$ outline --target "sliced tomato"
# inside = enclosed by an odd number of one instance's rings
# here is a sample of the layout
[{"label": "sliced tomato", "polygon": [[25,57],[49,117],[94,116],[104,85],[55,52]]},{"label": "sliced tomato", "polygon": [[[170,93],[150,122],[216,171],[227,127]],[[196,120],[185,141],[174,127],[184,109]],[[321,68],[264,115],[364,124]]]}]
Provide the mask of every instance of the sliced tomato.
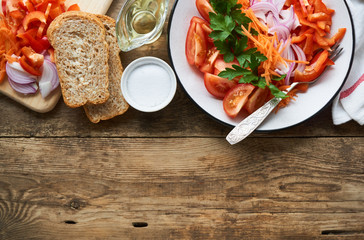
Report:
[{"label": "sliced tomato", "polygon": [[196,0],[196,6],[199,12],[203,18],[209,22],[210,22],[209,13],[210,12],[214,12],[214,11],[211,5],[208,0]]},{"label": "sliced tomato", "polygon": [[193,64],[197,66],[198,67],[202,66],[205,61],[207,52],[207,44],[205,34],[202,28],[200,23],[193,21],[190,26],[187,36],[186,43],[186,48],[185,50],[187,59],[189,63],[189,64],[194,65]]},{"label": "sliced tomato", "polygon": [[22,56],[19,60],[19,62],[23,69],[29,73],[34,75],[37,76],[41,76],[41,72],[40,69],[37,69],[32,66],[28,63],[27,58],[24,56]]},{"label": "sliced tomato", "polygon": [[195,42],[195,65],[198,67],[202,65],[205,61],[207,53],[207,43],[206,39],[205,34],[201,26],[201,24],[197,23],[196,25]]},{"label": "sliced tomato", "polygon": [[221,99],[223,99],[228,91],[232,88],[238,84],[235,81],[231,80],[231,81],[225,78],[222,78],[213,74],[207,73],[205,73],[204,78],[204,83],[207,90],[207,91],[215,97]]},{"label": "sliced tomato", "polygon": [[191,22],[195,22],[201,24],[201,26],[205,34],[205,36],[208,42],[213,43],[214,40],[210,37],[209,38],[209,34],[213,31],[212,30],[209,25],[209,23],[205,20],[199,17],[195,16],[191,19]]},{"label": "sliced tomato", "polygon": [[194,59],[195,51],[195,42],[194,37],[196,30],[196,22],[192,21],[191,21],[189,29],[187,35],[185,47],[185,52],[187,60],[190,65],[194,65],[195,61]]},{"label": "sliced tomato", "polygon": [[235,118],[241,110],[246,103],[250,94],[251,94],[255,87],[253,85],[242,83],[244,84],[239,84],[229,90],[223,100],[223,104],[224,110],[229,117]]},{"label": "sliced tomato", "polygon": [[296,70],[295,73],[294,81],[299,82],[310,82],[314,80],[322,74],[326,67],[330,65],[334,65],[334,62],[328,58],[328,52],[329,51],[325,50],[324,51],[320,53],[315,55],[315,56],[312,60],[310,65],[306,67],[304,71],[302,72]]},{"label": "sliced tomato", "polygon": [[214,67],[214,74],[217,75],[222,71],[223,71],[227,68],[234,68],[231,66],[235,65],[239,65],[239,63],[236,59],[233,61],[229,63],[226,63],[224,60],[222,55],[219,55],[215,62]]},{"label": "sliced tomato", "polygon": [[214,65],[217,58],[219,54],[219,52],[216,47],[212,47],[214,48],[210,48],[207,52],[207,55],[205,61],[200,68],[200,71],[206,73],[213,73],[214,69]]},{"label": "sliced tomato", "polygon": [[39,21],[46,24],[46,18],[44,12],[38,11],[35,11],[28,13],[25,17],[23,21],[23,27],[25,31],[27,30],[30,23],[35,21]]},{"label": "sliced tomato", "polygon": [[244,110],[245,108],[249,114],[250,114],[254,112],[264,104],[270,92],[268,88],[261,88],[257,87],[255,91],[251,94],[247,102],[244,106]]}]

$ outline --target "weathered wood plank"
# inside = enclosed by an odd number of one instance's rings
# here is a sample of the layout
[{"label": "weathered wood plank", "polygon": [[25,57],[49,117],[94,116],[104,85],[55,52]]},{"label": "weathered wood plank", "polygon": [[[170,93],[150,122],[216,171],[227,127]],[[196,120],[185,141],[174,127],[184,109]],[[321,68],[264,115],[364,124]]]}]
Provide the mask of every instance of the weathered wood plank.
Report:
[{"label": "weathered wood plank", "polygon": [[[364,172],[362,155],[364,144],[363,138],[306,138],[290,139],[252,138],[249,142],[231,147],[220,138],[92,138],[1,138],[0,143],[0,168],[0,235],[5,239],[21,239],[28,235],[38,239],[47,239],[51,236],[56,239],[113,239],[124,238],[135,239],[188,238],[205,239],[209,237],[215,239],[257,239],[265,237],[272,239],[307,239],[318,238],[329,239],[364,238]],[[132,222],[148,223],[147,227],[141,228],[133,227]]]},{"label": "weathered wood plank", "polygon": [[[144,137],[189,137],[193,136],[200,137],[225,137],[230,128],[220,124],[208,116],[193,103],[180,88],[172,103],[164,109],[155,113],[142,113],[130,108],[125,114],[107,121],[103,121],[98,124],[91,123],[87,118],[82,108],[74,109],[68,108],[61,99],[55,109],[48,113],[44,114],[36,113],[27,109],[19,104],[4,96],[0,95],[0,114],[2,118],[0,122],[0,136],[7,137],[28,137],[32,136],[39,137]],[[305,136],[309,137],[346,136],[364,136],[364,132],[361,126],[355,122],[350,122],[340,126],[334,126],[331,119],[331,110],[328,108],[316,116],[304,123],[300,125],[284,130],[266,133],[256,133],[251,136],[256,137],[286,137]]]}]

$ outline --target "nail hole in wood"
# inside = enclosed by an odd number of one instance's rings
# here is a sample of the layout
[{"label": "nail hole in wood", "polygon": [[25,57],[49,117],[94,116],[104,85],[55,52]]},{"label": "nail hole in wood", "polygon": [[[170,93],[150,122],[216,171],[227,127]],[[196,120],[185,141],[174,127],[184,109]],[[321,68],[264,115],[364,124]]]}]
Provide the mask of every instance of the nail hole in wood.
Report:
[{"label": "nail hole in wood", "polygon": [[137,228],[147,227],[148,225],[148,223],[144,222],[133,222],[132,225]]},{"label": "nail hole in wood", "polygon": [[323,235],[351,235],[364,234],[364,231],[358,230],[325,230],[320,233]]},{"label": "nail hole in wood", "polygon": [[77,222],[71,220],[70,220],[63,221],[67,224],[76,224]]}]

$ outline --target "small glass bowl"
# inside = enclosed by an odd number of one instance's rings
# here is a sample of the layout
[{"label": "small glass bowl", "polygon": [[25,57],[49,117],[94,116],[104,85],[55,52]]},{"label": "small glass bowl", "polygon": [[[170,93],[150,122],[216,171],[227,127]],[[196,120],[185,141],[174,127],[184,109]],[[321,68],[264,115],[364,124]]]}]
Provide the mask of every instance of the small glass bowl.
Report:
[{"label": "small glass bowl", "polygon": [[139,47],[145,44],[151,43],[157,40],[161,35],[168,11],[169,0],[128,0],[121,9],[117,18],[116,25],[116,33],[119,46],[122,51],[126,52]]}]

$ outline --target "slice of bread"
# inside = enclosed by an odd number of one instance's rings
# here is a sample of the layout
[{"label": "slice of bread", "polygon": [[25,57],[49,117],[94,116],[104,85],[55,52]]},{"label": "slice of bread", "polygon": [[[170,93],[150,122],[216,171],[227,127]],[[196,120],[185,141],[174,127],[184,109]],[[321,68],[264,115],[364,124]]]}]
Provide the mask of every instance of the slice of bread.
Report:
[{"label": "slice of bread", "polygon": [[64,101],[70,107],[80,107],[87,103],[98,104],[103,103],[109,98],[108,85],[108,45],[105,39],[106,33],[104,26],[100,19],[90,13],[71,11],[59,15],[50,25],[47,31],[48,38],[55,51],[55,59]]},{"label": "slice of bread", "polygon": [[106,30],[106,40],[109,46],[109,57],[108,61],[109,69],[109,90],[110,96],[108,100],[104,103],[95,105],[93,104],[87,104],[83,106],[87,116],[91,122],[97,123],[101,120],[107,120],[124,113],[128,109],[129,105],[125,100],[122,94],[121,87],[121,80],[123,69],[119,55],[120,51],[117,41],[115,29],[115,20],[107,16],[101,15],[96,15],[103,23]]}]

